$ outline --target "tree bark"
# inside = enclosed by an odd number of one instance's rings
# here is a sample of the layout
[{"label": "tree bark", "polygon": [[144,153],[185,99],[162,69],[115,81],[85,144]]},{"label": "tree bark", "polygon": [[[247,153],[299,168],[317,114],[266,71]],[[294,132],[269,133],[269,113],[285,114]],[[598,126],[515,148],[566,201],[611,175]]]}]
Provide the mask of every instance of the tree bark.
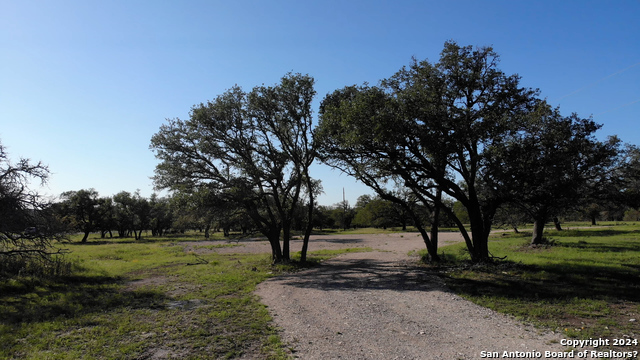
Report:
[{"label": "tree bark", "polygon": [[436,192],[436,200],[434,203],[434,207],[432,216],[431,229],[431,245],[435,254],[436,254],[435,259],[439,260],[439,257],[437,255],[438,243],[439,221],[440,218],[441,206],[442,191],[439,187]]},{"label": "tree bark", "polygon": [[312,185],[307,173],[307,185],[309,194],[309,198],[308,215],[307,213],[308,220],[303,241],[303,245],[301,251],[301,256],[300,261],[303,263],[307,261],[306,259],[308,248],[309,239],[313,228],[313,221],[314,199]]},{"label": "tree bark", "polygon": [[534,224],[532,237],[531,241],[531,245],[536,245],[544,243],[543,235],[544,229],[545,219],[543,217],[535,219]]},{"label": "tree bark", "polygon": [[282,260],[285,261],[289,261],[290,259],[290,232],[291,224],[287,222],[285,222],[283,228],[282,232],[283,234],[283,239],[282,256]]},{"label": "tree bark", "polygon": [[[474,263],[483,262],[489,262],[488,241],[488,234],[485,230],[482,214],[479,208],[474,208],[472,207],[467,209],[469,216],[471,231],[471,239],[468,241],[465,237],[471,257],[471,259]],[[458,224],[461,231],[464,229],[464,225],[460,228],[462,224]],[[469,247],[469,242],[471,242],[473,246]]]}]

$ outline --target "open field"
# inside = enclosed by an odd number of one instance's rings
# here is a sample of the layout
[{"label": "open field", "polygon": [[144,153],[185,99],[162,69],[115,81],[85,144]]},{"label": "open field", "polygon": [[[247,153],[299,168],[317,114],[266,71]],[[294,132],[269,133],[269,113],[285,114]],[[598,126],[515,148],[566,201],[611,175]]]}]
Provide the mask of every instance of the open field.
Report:
[{"label": "open field", "polygon": [[[283,343],[268,311],[253,292],[258,284],[271,277],[297,270],[296,265],[274,266],[269,264],[268,243],[255,239],[217,240],[205,241],[200,235],[168,238],[147,238],[137,242],[132,239],[100,239],[91,237],[86,245],[74,242],[63,245],[73,252],[66,258],[73,263],[74,274],[58,279],[25,279],[0,282],[0,359],[95,359],[130,358],[146,359],[191,358],[285,359],[291,354],[291,344]],[[526,246],[527,234],[497,233],[490,244],[490,250],[496,257],[508,256],[496,266],[473,266],[463,262],[464,248],[459,233],[443,233],[442,245],[453,244],[442,249],[449,262],[439,266],[423,266],[426,274],[437,274],[457,293],[474,302],[553,330],[565,337],[625,337],[636,340],[640,335],[640,225],[619,225],[587,229],[573,229],[548,233],[556,244],[533,249]],[[424,246],[417,234],[365,230],[361,233],[340,233],[313,236],[310,247],[312,260],[316,263],[338,254],[377,250],[378,254],[419,252]],[[295,240],[291,251],[298,251],[302,241]],[[626,350],[638,350],[633,345]]]},{"label": "open field", "polygon": [[0,358],[53,359],[109,359],[116,358],[161,359],[170,358],[193,359],[241,358],[245,356],[276,359],[283,357],[279,337],[269,323],[271,317],[252,293],[256,284],[288,268],[271,266],[268,254],[220,254],[213,252],[197,254],[185,250],[184,242],[195,238],[146,239],[136,242],[131,239],[92,239],[86,244],[70,243],[63,246],[73,252],[68,257],[74,264],[75,274],[63,278],[46,280],[28,279],[0,282]]}]

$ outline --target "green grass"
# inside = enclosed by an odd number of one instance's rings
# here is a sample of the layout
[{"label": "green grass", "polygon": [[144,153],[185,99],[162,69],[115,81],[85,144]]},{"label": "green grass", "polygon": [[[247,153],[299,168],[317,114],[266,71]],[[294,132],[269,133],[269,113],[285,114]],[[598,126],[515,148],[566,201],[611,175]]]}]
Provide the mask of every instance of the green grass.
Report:
[{"label": "green grass", "polygon": [[[269,254],[217,254],[210,245],[201,254],[187,253],[180,242],[204,239],[182,234],[168,238],[147,238],[137,242],[130,239],[91,239],[85,244],[74,242],[63,245],[72,252],[66,257],[73,265],[72,275],[53,279],[23,278],[0,281],[0,359],[22,358],[27,359],[71,359],[160,358],[205,359],[234,358],[250,353],[266,359],[288,359],[285,347],[273,327],[267,310],[252,293],[258,283],[274,275],[301,268],[295,262],[290,265],[271,266]],[[368,249],[309,252],[311,265],[342,252],[363,251]]]},{"label": "green grass", "polygon": [[[562,333],[568,337],[589,338],[640,337],[640,226],[627,224],[604,228],[574,229],[559,231],[549,231],[544,234],[551,239],[551,245],[534,247],[528,245],[532,233],[507,233],[493,235],[488,248],[494,256],[507,258],[488,265],[474,265],[468,262],[468,256],[464,244],[451,245],[442,249],[445,254],[446,264],[434,267],[455,292],[476,303]],[[640,350],[636,345],[631,351]]]}]

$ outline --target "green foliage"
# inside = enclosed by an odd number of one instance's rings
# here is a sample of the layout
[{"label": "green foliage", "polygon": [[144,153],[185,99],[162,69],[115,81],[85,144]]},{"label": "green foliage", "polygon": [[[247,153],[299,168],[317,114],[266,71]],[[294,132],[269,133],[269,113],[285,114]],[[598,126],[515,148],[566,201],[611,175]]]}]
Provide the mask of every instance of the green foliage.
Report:
[{"label": "green foliage", "polygon": [[[307,199],[311,200],[318,187],[309,175],[308,169],[315,158],[315,147],[312,136],[312,120],[311,103],[315,94],[313,78],[307,75],[287,74],[280,83],[272,87],[258,86],[248,93],[236,86],[206,104],[200,104],[193,107],[188,120],[169,119],[151,139],[151,147],[160,161],[156,168],[154,180],[157,187],[197,194],[203,189],[227,202],[243,207],[257,229],[270,240],[274,262],[289,259],[289,235],[296,210],[306,191]],[[282,232],[282,247],[279,237]]]},{"label": "green foliage", "polygon": [[[459,228],[475,261],[483,261],[489,258],[487,239],[493,216],[500,199],[493,196],[483,182],[486,174],[484,158],[486,149],[512,131],[516,130],[522,118],[534,102],[536,91],[520,87],[518,75],[508,76],[497,68],[498,56],[491,48],[464,47],[452,42],[446,42],[439,61],[435,63],[415,60],[391,77],[381,81],[379,86],[349,86],[327,95],[321,104],[318,137],[320,141],[319,152],[324,162],[354,177],[373,189],[381,197],[398,203],[411,213],[411,205],[388,190],[386,185],[395,183],[409,189],[413,198],[423,206],[443,211]],[[462,222],[444,201],[447,196],[459,202],[465,207],[473,233],[471,237]],[[437,246],[424,234],[432,257],[437,258]],[[413,219],[417,221],[421,218],[414,214]]]},{"label": "green foliage", "polygon": [[489,187],[495,189],[505,201],[516,206],[516,208],[527,213],[539,226],[533,236],[532,243],[539,243],[542,238],[542,225],[552,217],[595,201],[612,187],[613,170],[620,143],[619,139],[612,137],[607,141],[601,142],[596,139],[594,134],[601,127],[591,119],[581,119],[575,114],[568,116],[562,116],[557,108],[553,110],[546,102],[541,101],[536,108],[525,116],[519,130],[504,135],[501,141],[494,141],[486,153],[486,177]]}]

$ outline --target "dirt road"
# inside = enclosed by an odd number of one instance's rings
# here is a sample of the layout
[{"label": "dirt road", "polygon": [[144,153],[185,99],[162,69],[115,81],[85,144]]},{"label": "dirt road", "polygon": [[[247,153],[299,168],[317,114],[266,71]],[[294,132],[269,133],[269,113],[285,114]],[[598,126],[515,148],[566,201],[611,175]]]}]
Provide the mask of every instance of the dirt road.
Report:
[{"label": "dirt road", "polygon": [[[544,351],[562,351],[563,347],[558,344],[560,334],[545,333],[462,299],[447,290],[440,279],[427,273],[415,265],[416,258],[409,258],[408,251],[425,248],[421,238],[414,233],[397,234],[321,236],[311,238],[310,251],[327,248],[370,247],[379,251],[346,254],[324,262],[318,267],[301,272],[271,279],[260,284],[256,293],[268,307],[284,339],[293,350],[293,356],[303,359],[477,359],[507,351],[529,352],[534,359],[539,351],[544,359]],[[440,244],[462,241],[460,234],[442,233]],[[297,251],[301,242],[295,242],[292,251]],[[238,252],[238,248],[229,248],[228,252]],[[247,245],[244,250],[252,249]]]}]

